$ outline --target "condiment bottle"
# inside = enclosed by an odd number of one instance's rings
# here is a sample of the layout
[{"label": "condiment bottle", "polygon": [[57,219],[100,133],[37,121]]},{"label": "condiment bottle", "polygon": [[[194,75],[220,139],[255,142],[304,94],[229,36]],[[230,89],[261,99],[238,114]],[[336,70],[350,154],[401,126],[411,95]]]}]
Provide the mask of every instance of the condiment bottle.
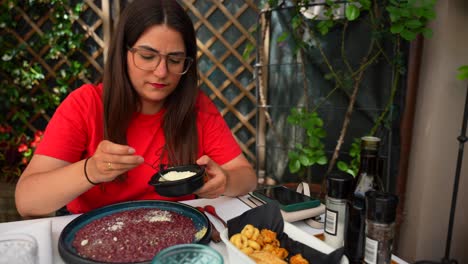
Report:
[{"label": "condiment bottle", "polygon": [[379,172],[379,166],[381,163],[378,156],[378,152],[380,143],[380,138],[376,137],[369,136],[361,137],[361,152],[360,165],[359,170],[357,176],[356,184],[355,195],[365,199],[365,195],[367,191],[372,190],[383,190],[383,188],[380,177]]},{"label": "condiment bottle", "polygon": [[365,220],[366,216],[365,203],[365,196],[366,192],[374,190],[384,190],[378,174],[378,168],[379,160],[378,153],[380,142],[380,138],[376,137],[366,136],[361,138],[361,142],[360,165],[357,177],[356,184],[349,213],[349,221],[347,227],[345,241],[345,254],[351,263],[362,263],[364,256],[365,230]]},{"label": "condiment bottle", "polygon": [[324,230],[325,242],[336,249],[344,246],[344,238],[346,230],[346,226],[348,215],[348,202],[353,189],[354,178],[350,174],[340,173],[333,173],[327,177],[327,190],[325,220]]},{"label": "condiment bottle", "polygon": [[394,232],[395,226],[396,212],[398,200],[397,196],[389,193],[377,191],[371,191],[366,193],[366,228],[365,251],[364,262],[370,264],[390,264],[393,245]]}]

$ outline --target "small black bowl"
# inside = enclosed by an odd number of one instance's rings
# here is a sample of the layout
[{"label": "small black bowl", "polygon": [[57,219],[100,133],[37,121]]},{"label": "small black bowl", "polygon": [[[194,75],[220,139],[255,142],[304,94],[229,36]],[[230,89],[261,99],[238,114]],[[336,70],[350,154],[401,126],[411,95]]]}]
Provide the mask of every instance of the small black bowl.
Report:
[{"label": "small black bowl", "polygon": [[[191,194],[195,191],[203,186],[204,182],[205,171],[205,167],[195,164],[188,165],[184,165],[171,167],[161,170],[153,175],[149,183],[150,185],[154,187],[156,192],[162,196],[171,197],[176,197]],[[161,176],[172,171],[182,172],[186,171],[195,172],[196,174],[187,178],[171,181],[160,181]]]}]

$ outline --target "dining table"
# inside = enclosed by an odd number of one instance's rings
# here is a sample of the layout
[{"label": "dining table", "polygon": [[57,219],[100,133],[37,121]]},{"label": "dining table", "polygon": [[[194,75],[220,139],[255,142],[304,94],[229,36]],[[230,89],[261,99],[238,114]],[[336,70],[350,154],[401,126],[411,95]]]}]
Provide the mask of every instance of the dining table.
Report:
[{"label": "dining table", "polygon": [[[0,223],[0,237],[5,234],[10,233],[23,233],[35,234],[39,250],[39,264],[60,264],[65,263],[60,256],[58,249],[58,243],[61,232],[72,220],[79,216],[79,214],[74,214],[70,215],[60,216],[42,218]],[[195,199],[180,202],[196,207],[198,206],[202,207],[209,205],[213,206],[216,210],[218,215],[227,222],[227,221],[240,215],[256,205],[247,202],[247,196],[233,197],[222,196],[214,199]],[[301,220],[290,223],[311,236],[323,237],[324,228],[314,228],[307,224],[306,221]],[[228,251],[225,244],[222,242],[215,243],[211,241],[208,245],[217,251],[223,256],[225,264],[237,264],[235,263],[229,263]],[[216,229],[221,231],[225,228],[221,221],[209,214],[206,214]],[[404,260],[392,254],[392,263],[401,264],[408,264]]]}]

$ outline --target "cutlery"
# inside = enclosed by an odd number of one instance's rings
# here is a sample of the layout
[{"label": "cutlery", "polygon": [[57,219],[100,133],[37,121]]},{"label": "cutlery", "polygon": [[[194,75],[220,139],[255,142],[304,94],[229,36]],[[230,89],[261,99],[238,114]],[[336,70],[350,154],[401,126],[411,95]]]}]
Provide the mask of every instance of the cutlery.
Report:
[{"label": "cutlery", "polygon": [[[221,242],[220,232],[219,232],[208,217],[207,217],[212,229],[211,238],[211,239],[214,243],[218,243]],[[205,213],[205,212],[204,208],[197,206],[196,209],[203,213]]]},{"label": "cutlery", "polygon": [[225,227],[227,227],[227,223],[218,215],[214,206],[210,205],[208,205],[204,206],[205,213],[206,212],[207,212],[217,218],[224,226]]}]

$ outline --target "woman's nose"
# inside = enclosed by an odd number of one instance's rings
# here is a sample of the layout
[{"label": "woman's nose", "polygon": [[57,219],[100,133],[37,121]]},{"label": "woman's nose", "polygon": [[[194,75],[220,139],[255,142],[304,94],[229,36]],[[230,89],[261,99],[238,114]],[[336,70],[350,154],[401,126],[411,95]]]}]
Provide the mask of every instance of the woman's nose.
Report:
[{"label": "woman's nose", "polygon": [[168,74],[168,70],[166,60],[166,58],[161,58],[161,60],[154,70],[153,73],[154,74],[158,76],[158,77],[162,77],[167,75]]}]

